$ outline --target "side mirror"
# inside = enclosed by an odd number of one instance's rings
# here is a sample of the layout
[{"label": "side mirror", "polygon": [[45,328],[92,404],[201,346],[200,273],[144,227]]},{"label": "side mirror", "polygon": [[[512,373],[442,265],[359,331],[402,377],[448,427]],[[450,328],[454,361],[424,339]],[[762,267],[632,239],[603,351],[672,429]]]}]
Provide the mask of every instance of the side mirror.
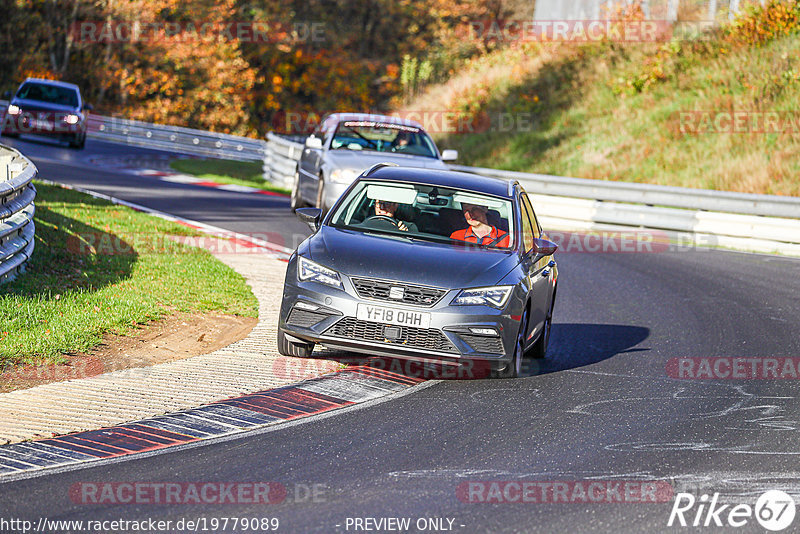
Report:
[{"label": "side mirror", "polygon": [[93,107],[91,104],[85,103],[82,109],[88,111],[93,111],[94,108]]},{"label": "side mirror", "polygon": [[449,150],[444,150],[442,153],[442,160],[445,161],[454,161],[458,159],[458,152],[457,150],[447,149]]},{"label": "side mirror", "polygon": [[549,256],[554,254],[558,247],[558,245],[548,240],[541,238],[534,238],[533,243],[533,251],[538,254],[544,256]]},{"label": "side mirror", "polygon": [[296,210],[297,217],[303,222],[307,224],[313,231],[319,230],[322,213],[322,210],[318,208],[300,208]]},{"label": "side mirror", "polygon": [[323,145],[321,139],[314,136],[309,136],[305,142],[305,146],[310,149],[322,149]]}]

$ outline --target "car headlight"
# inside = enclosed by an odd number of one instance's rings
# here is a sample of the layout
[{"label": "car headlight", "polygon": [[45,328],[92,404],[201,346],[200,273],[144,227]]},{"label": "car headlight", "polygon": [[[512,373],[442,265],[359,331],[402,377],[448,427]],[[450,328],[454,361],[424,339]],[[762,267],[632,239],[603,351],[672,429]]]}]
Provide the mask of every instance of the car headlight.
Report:
[{"label": "car headlight", "polygon": [[335,183],[349,184],[353,182],[360,173],[354,169],[336,169],[331,172],[330,176],[330,180]]},{"label": "car headlight", "polygon": [[488,305],[500,309],[504,307],[511,293],[513,286],[496,286],[490,287],[467,289],[462,290],[451,303],[453,305]]},{"label": "car headlight", "polygon": [[16,115],[20,114],[21,110],[17,105],[10,104],[7,109],[7,114],[12,115]]},{"label": "car headlight", "polygon": [[80,119],[78,115],[73,114],[69,114],[64,117],[64,121],[68,124],[73,125],[78,123]]},{"label": "car headlight", "polygon": [[314,262],[303,257],[298,257],[298,279],[302,281],[314,281],[328,285],[339,289],[343,288],[339,274],[335,271]]}]

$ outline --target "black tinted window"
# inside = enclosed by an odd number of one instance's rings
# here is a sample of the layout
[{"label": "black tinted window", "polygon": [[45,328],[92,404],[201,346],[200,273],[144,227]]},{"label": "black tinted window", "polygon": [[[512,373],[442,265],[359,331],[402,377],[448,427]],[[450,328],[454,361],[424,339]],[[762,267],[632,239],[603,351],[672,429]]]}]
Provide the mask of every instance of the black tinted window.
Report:
[{"label": "black tinted window", "polygon": [[17,93],[18,98],[74,107],[78,106],[78,95],[76,90],[65,87],[33,82],[24,83]]}]

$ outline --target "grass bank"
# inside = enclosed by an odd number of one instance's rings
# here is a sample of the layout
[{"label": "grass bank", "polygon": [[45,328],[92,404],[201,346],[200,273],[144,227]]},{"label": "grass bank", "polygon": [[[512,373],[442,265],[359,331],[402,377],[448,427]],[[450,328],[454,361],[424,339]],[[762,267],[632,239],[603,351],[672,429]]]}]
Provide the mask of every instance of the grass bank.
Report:
[{"label": "grass bank", "polygon": [[263,179],[263,164],[258,162],[212,159],[177,159],[170,162],[170,167],[178,172],[196,176],[203,179],[219,183],[249,186],[290,195],[290,191],[273,185]]},{"label": "grass bank", "polygon": [[177,243],[166,236],[199,235],[192,229],[73,191],[37,183],[35,251],[27,273],[10,283],[0,286],[0,365],[60,362],[62,354],[87,350],[99,343],[105,333],[127,333],[137,326],[177,311],[190,312],[214,311],[253,317],[257,317],[257,301],[243,277],[205,251]]},{"label": "grass bank", "polygon": [[[768,1],[766,7],[752,6],[734,23],[694,39],[676,39],[662,43],[533,44],[497,51],[479,59],[447,84],[432,88],[406,109],[448,109],[475,116],[483,114],[492,118],[492,127],[480,133],[441,135],[438,140],[443,147],[460,149],[462,164],[559,175],[768,194],[800,196],[800,38],[800,2]],[[743,131],[732,132],[729,117],[732,112],[744,113],[747,121]],[[779,118],[777,130],[764,122],[770,116]]]}]

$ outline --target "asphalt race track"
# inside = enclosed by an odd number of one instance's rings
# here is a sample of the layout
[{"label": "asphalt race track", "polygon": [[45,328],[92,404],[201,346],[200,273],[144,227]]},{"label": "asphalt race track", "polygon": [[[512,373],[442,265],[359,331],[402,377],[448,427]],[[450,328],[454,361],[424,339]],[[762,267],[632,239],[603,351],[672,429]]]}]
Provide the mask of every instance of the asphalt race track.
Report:
[{"label": "asphalt race track", "polygon": [[[559,297],[548,359],[525,379],[438,381],[401,397],[231,440],[0,485],[0,507],[4,517],[95,520],[114,519],[279,518],[281,532],[361,532],[354,518],[411,518],[412,528],[419,518],[445,518],[440,527],[460,532],[661,532],[698,530],[667,526],[674,499],[658,503],[606,502],[528,502],[472,503],[462,490],[469,482],[656,482],[698,496],[719,493],[720,503],[751,503],[767,489],[800,493],[800,404],[797,381],[769,379],[677,379],[671,372],[675,358],[738,357],[800,357],[800,261],[711,250],[681,250],[650,254],[559,254]],[[2,139],[35,161],[42,178],[81,186],[164,211],[242,232],[308,233],[289,213],[287,200],[179,185],[108,170],[83,161],[93,155],[141,155],[150,151],[90,141],[81,153],[51,143]],[[79,482],[273,482],[286,486],[287,496],[280,504],[83,504],[70,498],[70,487]],[[754,518],[736,532],[764,532]],[[318,488],[317,498],[309,498],[307,488]],[[697,507],[685,515],[693,521]]]},{"label": "asphalt race track", "polygon": [[170,154],[165,152],[90,140],[83,151],[71,149],[56,141],[43,138],[25,138],[13,139],[2,137],[0,142],[18,149],[35,163],[39,171],[39,177],[74,186],[85,188],[182,217],[221,227],[229,230],[268,238],[272,242],[292,249],[309,234],[309,229],[288,211],[288,198],[260,195],[249,195],[192,185],[165,182],[157,178],[136,175],[113,167],[117,162],[121,165],[140,162],[146,165],[153,161],[160,164]]}]

